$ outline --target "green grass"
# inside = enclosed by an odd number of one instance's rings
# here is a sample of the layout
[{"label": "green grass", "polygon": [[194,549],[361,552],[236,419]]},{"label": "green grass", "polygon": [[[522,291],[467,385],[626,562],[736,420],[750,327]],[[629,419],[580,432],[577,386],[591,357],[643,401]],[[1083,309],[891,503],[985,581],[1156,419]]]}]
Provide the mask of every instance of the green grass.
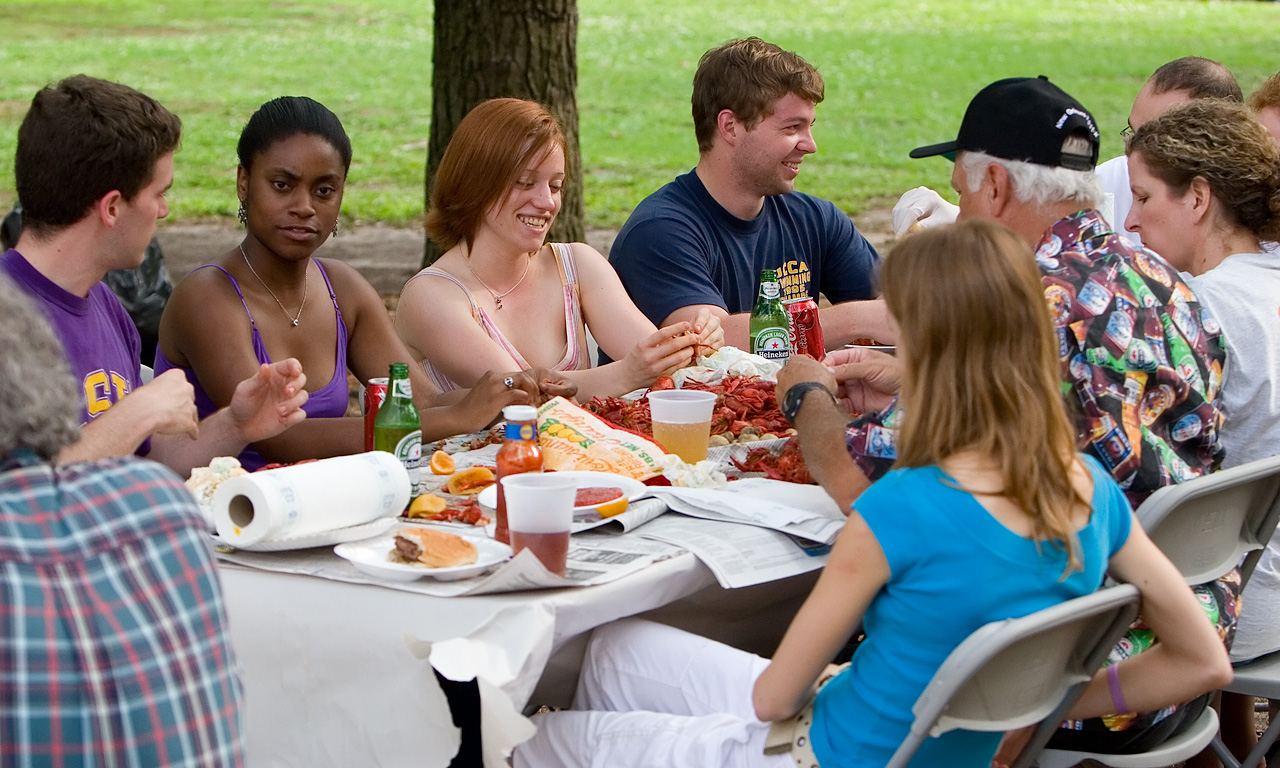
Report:
[{"label": "green grass", "polygon": [[[1247,92],[1280,67],[1280,3],[1183,0],[825,0],[804,4],[755,0],[579,0],[579,100],[589,226],[619,226],[639,199],[697,161],[689,111],[690,80],[700,53],[727,38],[755,34],[797,51],[817,65],[827,80],[827,99],[818,109],[818,154],[805,164],[800,189],[831,198],[851,214],[889,201],[918,183],[945,188],[949,172],[944,160],[908,161],[908,149],[952,137],[968,100],[983,84],[1009,75],[1048,75],[1093,110],[1104,133],[1103,157],[1117,155],[1128,108],[1141,83],[1157,65],[1181,55],[1205,55],[1229,65]],[[409,224],[422,214],[422,172],[430,118],[431,4],[422,0],[169,0],[23,0],[0,3],[0,72],[0,207],[13,202],[12,161],[16,129],[35,89],[78,71],[128,83],[158,98],[183,118],[186,132],[171,200],[174,219],[234,214],[234,146],[240,127],[260,102],[285,93],[313,96],[343,118],[356,150],[343,211],[350,220]]]}]

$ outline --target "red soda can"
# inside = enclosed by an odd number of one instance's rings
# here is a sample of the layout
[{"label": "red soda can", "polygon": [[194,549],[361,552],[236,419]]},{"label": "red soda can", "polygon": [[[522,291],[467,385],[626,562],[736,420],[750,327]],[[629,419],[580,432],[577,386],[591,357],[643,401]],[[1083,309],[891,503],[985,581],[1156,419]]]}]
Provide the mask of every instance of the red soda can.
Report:
[{"label": "red soda can", "polygon": [[791,337],[793,354],[805,355],[820,361],[825,358],[825,346],[816,302],[809,298],[799,298],[782,301],[791,318]]},{"label": "red soda can", "polygon": [[374,444],[374,424],[378,410],[386,399],[389,381],[389,377],[378,377],[370,379],[367,385],[362,389],[360,399],[361,409],[364,416],[365,436],[365,451],[372,451]]}]

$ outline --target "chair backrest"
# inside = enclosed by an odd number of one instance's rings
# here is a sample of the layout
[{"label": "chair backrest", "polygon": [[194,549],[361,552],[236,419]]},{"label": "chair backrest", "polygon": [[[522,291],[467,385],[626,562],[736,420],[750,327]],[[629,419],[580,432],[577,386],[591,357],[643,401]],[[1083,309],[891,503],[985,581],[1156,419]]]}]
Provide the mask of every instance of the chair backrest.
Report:
[{"label": "chair backrest", "polygon": [[925,739],[951,730],[1004,731],[1037,723],[1072,703],[1138,614],[1139,593],[1135,586],[1124,584],[1079,597],[1021,618],[990,623],[976,630],[947,657],[913,707],[915,718],[908,736],[887,765],[891,768],[905,766]]},{"label": "chair backrest", "polygon": [[1155,543],[1176,566],[1189,584],[1195,585],[1215,580],[1246,559],[1241,569],[1243,579],[1247,580],[1280,520],[1280,455],[1242,465],[1161,489],[1149,497],[1136,511],[1139,521]]}]

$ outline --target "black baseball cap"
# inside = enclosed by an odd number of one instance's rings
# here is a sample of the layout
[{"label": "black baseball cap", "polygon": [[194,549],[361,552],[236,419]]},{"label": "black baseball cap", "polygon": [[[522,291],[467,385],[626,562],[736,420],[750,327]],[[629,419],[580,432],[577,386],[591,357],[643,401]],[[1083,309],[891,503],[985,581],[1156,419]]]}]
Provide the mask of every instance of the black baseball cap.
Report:
[{"label": "black baseball cap", "polygon": [[[1093,116],[1078,102],[1043,76],[1035,78],[1009,78],[995,82],[981,90],[969,103],[956,140],[917,148],[910,152],[911,159],[943,155],[954,161],[957,151],[980,151],[996,157],[1076,170],[1094,170],[1098,159],[1100,138]],[[1089,153],[1063,152],[1064,140],[1076,134],[1088,141]]]}]

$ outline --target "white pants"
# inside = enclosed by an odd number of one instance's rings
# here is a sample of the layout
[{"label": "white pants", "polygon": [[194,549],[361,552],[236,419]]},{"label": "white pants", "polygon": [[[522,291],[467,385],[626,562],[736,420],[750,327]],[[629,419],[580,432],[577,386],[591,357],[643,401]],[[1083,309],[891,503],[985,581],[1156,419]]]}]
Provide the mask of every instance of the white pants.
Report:
[{"label": "white pants", "polygon": [[632,768],[707,768],[711,767],[794,768],[789,754],[764,755],[763,748],[771,724],[756,719],[751,695],[755,681],[768,664],[768,660],[698,636],[652,622],[628,618],[597,629],[590,640],[572,710],[535,716],[538,733],[514,751],[515,768],[565,767]]}]

